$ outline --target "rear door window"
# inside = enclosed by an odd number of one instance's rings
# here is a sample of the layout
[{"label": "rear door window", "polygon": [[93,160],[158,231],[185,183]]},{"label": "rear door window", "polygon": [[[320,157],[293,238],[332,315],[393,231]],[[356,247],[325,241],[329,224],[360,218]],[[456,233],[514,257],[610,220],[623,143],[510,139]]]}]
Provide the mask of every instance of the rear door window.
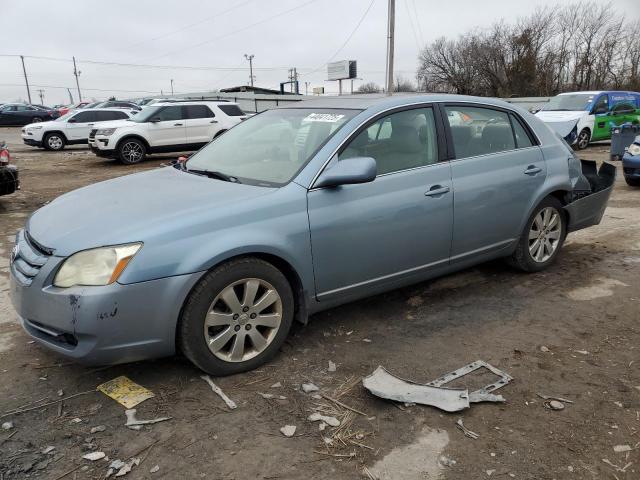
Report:
[{"label": "rear door window", "polygon": [[190,119],[213,118],[215,115],[208,106],[204,105],[187,105],[183,107],[186,109],[186,118]]},{"label": "rear door window", "polygon": [[511,114],[510,116],[516,140],[516,144],[517,148],[525,148],[533,146],[533,144],[529,135],[523,126],[520,121],[516,116]]},{"label": "rear door window", "polygon": [[490,108],[462,105],[449,105],[445,108],[455,150],[455,157],[459,159],[511,150],[516,148],[514,133],[507,112]]},{"label": "rear door window", "polygon": [[169,121],[180,120],[186,117],[183,114],[183,106],[169,106],[164,108],[159,112],[152,118],[158,118],[159,121]]},{"label": "rear door window", "polygon": [[84,112],[81,112],[77,114],[73,117],[76,123],[84,123],[98,121],[98,119],[96,113],[97,112],[93,112],[88,111]]}]

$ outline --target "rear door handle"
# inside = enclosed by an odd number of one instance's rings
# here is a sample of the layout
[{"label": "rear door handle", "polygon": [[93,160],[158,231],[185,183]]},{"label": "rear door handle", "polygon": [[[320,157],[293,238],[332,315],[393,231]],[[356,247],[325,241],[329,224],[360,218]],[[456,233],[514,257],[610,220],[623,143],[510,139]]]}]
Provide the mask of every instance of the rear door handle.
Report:
[{"label": "rear door handle", "polygon": [[433,185],[426,193],[425,191],[425,196],[431,196],[431,197],[435,196],[442,195],[449,192],[450,188],[447,186],[437,185]]},{"label": "rear door handle", "polygon": [[530,175],[536,175],[536,174],[541,172],[543,170],[539,167],[534,166],[536,165],[531,165],[527,167],[527,168],[524,172],[525,174]]},{"label": "rear door handle", "polygon": [[175,123],[174,126],[183,126],[183,123]]},{"label": "rear door handle", "polygon": [[215,120],[210,121],[211,124],[215,124],[219,122],[218,121],[214,119]]}]

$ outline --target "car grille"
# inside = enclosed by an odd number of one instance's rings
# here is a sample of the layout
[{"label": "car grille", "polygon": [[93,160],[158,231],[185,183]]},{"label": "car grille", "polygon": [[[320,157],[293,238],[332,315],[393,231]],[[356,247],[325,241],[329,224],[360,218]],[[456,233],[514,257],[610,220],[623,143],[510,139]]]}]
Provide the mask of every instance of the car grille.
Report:
[{"label": "car grille", "polygon": [[16,244],[11,256],[11,269],[12,273],[18,282],[25,286],[29,286],[40,270],[45,265],[53,251],[42,246],[32,239],[26,230],[20,230],[17,235],[16,240]]},{"label": "car grille", "polygon": [[89,139],[94,139],[97,131],[97,129],[91,129],[89,135]]}]

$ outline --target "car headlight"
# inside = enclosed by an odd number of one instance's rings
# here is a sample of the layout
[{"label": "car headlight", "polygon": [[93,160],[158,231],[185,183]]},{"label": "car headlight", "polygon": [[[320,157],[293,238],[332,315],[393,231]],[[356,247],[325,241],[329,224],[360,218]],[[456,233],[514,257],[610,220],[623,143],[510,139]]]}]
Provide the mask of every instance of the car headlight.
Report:
[{"label": "car headlight", "polygon": [[637,156],[640,155],[640,144],[636,143],[632,143],[628,148],[627,150],[629,154],[633,156]]},{"label": "car headlight", "polygon": [[142,246],[142,242],[108,247],[104,247],[81,251],[72,255],[65,260],[54,279],[53,286],[67,288],[75,285],[92,286],[98,286],[107,285],[115,282],[133,257]]},{"label": "car headlight", "polygon": [[113,134],[115,132],[116,128],[105,128],[101,129],[97,129],[96,134],[96,135],[109,136]]},{"label": "car headlight", "polygon": [[31,127],[28,127],[27,130],[39,130],[43,128],[42,126],[35,126]]}]

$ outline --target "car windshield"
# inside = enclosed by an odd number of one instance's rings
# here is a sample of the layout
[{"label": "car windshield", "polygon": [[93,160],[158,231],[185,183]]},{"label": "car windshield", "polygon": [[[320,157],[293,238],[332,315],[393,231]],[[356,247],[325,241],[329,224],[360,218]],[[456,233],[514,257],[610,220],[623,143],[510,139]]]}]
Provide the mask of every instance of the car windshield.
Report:
[{"label": "car windshield", "polygon": [[151,106],[153,107],[148,107],[142,110],[133,117],[127,120],[135,122],[142,123],[146,122],[158,114],[160,110],[166,107],[164,106]]},{"label": "car windshield", "polygon": [[237,125],[193,155],[185,165],[188,170],[218,172],[237,179],[241,182],[257,185],[278,186],[288,183],[301,168],[306,164],[319,148],[349,120],[357,114],[359,110],[330,109],[288,108],[267,111],[253,117]]},{"label": "car windshield", "polygon": [[548,104],[542,109],[545,111],[580,111],[587,110],[593,100],[594,96],[593,94],[571,94],[569,95],[559,95],[551,98]]}]

